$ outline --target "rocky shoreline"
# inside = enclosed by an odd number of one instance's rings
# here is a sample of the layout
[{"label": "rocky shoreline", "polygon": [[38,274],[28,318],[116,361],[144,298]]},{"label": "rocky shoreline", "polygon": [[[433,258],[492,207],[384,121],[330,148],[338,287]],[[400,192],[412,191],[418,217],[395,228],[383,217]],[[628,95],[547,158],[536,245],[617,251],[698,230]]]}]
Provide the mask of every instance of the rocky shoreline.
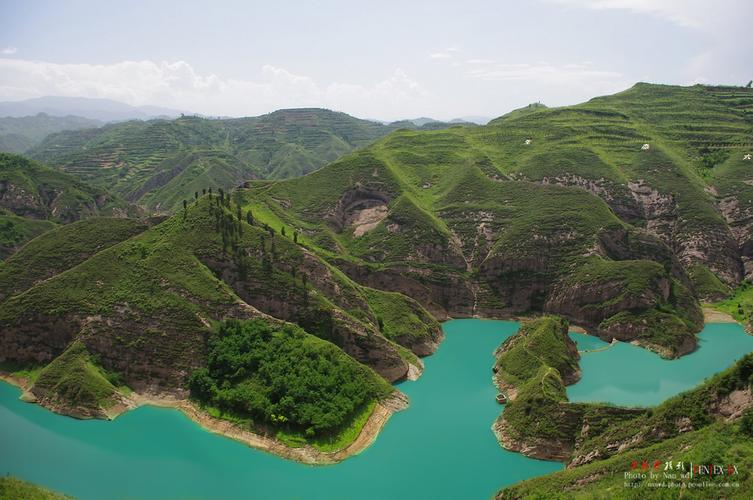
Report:
[{"label": "rocky shoreline", "polygon": [[[531,458],[569,462],[571,451],[565,443],[540,439],[519,440],[514,438],[510,429],[510,425],[501,414],[492,425],[492,430],[501,446],[507,450],[519,453]],[[704,324],[715,323],[738,323],[731,315],[708,307],[703,307]],[[498,389],[506,394],[508,398],[508,404],[517,398],[518,390],[514,385],[504,382],[499,375],[495,373],[493,380]],[[662,347],[635,340],[629,343],[654,352],[665,358],[670,359],[681,356],[674,356]],[[569,331],[590,335],[585,329],[571,325]],[[580,377],[580,369],[576,375],[564,384],[568,385],[576,382]],[[614,338],[609,346],[599,350],[603,350],[612,346],[618,341]],[[496,355],[500,354],[503,346],[500,346]],[[680,354],[683,355],[687,354],[693,350]]]},{"label": "rocky shoreline", "polygon": [[[250,447],[277,455],[283,458],[311,465],[321,465],[338,463],[363,451],[372,444],[392,414],[408,407],[408,397],[396,389],[389,397],[379,401],[355,440],[342,449],[332,452],[323,452],[309,445],[296,448],[291,447],[274,438],[255,433],[233,422],[212,416],[188,399],[175,397],[174,395],[143,392],[139,393],[134,392],[127,396],[123,396],[120,401],[96,417],[111,420],[128,411],[143,406],[152,406],[176,409],[207,431],[238,441]],[[92,415],[78,413],[72,409],[57,405],[49,405],[44,401],[40,401],[29,391],[31,384],[28,379],[7,373],[0,373],[0,379],[23,390],[21,400],[39,405],[53,412],[75,418],[92,418]]]}]

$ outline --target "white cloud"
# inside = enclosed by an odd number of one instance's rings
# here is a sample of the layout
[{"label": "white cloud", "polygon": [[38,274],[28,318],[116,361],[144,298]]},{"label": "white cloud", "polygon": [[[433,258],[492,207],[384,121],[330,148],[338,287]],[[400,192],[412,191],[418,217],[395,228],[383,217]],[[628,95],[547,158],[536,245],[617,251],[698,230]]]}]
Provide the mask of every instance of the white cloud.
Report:
[{"label": "white cloud", "polygon": [[4,47],[0,52],[4,55],[12,55],[17,53],[18,49],[15,47]]},{"label": "white cloud", "polygon": [[466,60],[467,65],[468,64],[477,65],[483,65],[490,64],[494,63],[494,61],[490,59],[473,58],[475,59],[470,59]]},{"label": "white cloud", "polygon": [[0,58],[0,100],[16,100],[47,95],[78,96],[109,98],[135,105],[151,104],[188,110],[211,115],[255,115],[281,108],[318,106],[347,111],[358,116],[401,117],[424,108],[429,94],[420,84],[398,67],[389,78],[366,85],[346,82],[319,83],[307,76],[298,75],[285,69],[271,65],[262,66],[259,80],[248,80],[225,78],[213,74],[201,75],[188,62],[125,61],[106,65],[84,64],[65,64],[4,58]]}]

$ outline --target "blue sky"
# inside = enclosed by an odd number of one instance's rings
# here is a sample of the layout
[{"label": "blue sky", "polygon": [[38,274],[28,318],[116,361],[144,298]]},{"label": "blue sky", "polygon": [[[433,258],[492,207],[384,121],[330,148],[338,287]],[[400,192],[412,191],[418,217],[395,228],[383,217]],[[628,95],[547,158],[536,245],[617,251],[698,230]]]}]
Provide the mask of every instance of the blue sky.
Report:
[{"label": "blue sky", "polygon": [[68,95],[112,98],[136,105],[152,104],[212,115],[255,115],[286,107],[321,106],[368,118],[391,119],[421,116],[448,118],[469,115],[496,116],[533,101],[559,106],[622,90],[639,81],[680,84],[705,83],[744,84],[753,77],[753,3],[748,0],[648,0],[412,1],[379,1],[260,2],[252,1],[182,2],[0,1],[0,100],[16,100],[44,95]]}]

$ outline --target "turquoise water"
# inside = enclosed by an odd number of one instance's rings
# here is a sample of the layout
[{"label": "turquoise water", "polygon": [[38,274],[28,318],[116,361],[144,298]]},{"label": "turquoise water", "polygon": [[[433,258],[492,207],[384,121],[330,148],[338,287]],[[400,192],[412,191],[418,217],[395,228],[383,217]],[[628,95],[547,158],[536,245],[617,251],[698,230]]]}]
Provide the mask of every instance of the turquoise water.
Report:
[{"label": "turquoise water", "polygon": [[419,381],[402,383],[399,388],[410,397],[411,407],[392,416],[375,443],[361,454],[336,465],[313,467],[287,461],[204,431],[176,410],[143,407],[125,414],[114,421],[80,421],[58,415],[18,400],[19,390],[0,382],[0,474],[12,474],[80,498],[133,498],[378,499],[487,499],[503,485],[563,468],[559,463],[534,460],[501,449],[490,428],[502,408],[493,400],[496,393],[491,380],[494,348],[518,329],[515,322],[468,320],[455,320],[443,324],[446,338],[435,355],[425,359],[426,371]]},{"label": "turquoise water", "polygon": [[[698,337],[698,349],[692,353],[675,360],[666,360],[645,349],[625,343],[619,343],[601,352],[581,353],[582,379],[566,389],[570,401],[585,402],[607,402],[627,406],[654,406],[672,396],[696,386],[706,378],[726,368],[739,358],[753,350],[753,336],[747,335],[739,324],[707,324]],[[571,333],[571,337],[576,341],[579,350],[593,349],[610,345],[595,337]]]}]

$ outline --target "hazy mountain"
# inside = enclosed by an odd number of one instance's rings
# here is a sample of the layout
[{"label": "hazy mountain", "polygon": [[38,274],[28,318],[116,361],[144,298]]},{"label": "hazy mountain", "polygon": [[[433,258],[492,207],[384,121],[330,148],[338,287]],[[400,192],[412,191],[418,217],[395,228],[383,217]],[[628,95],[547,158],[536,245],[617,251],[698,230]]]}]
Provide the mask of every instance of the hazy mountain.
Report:
[{"label": "hazy mountain", "polygon": [[0,102],[0,117],[20,117],[36,115],[41,112],[53,116],[67,116],[72,115],[107,122],[131,120],[135,119],[144,120],[155,118],[173,118],[180,115],[182,111],[154,106],[132,106],[115,100],[95,98],[53,96],[42,97],[18,101]]},{"label": "hazy mountain", "polygon": [[33,116],[15,117],[6,117],[0,118],[0,151],[7,152],[20,153],[39,143],[49,134],[66,130],[78,130],[88,128],[94,128],[104,125],[102,121],[76,116],[52,116],[42,113]]}]

